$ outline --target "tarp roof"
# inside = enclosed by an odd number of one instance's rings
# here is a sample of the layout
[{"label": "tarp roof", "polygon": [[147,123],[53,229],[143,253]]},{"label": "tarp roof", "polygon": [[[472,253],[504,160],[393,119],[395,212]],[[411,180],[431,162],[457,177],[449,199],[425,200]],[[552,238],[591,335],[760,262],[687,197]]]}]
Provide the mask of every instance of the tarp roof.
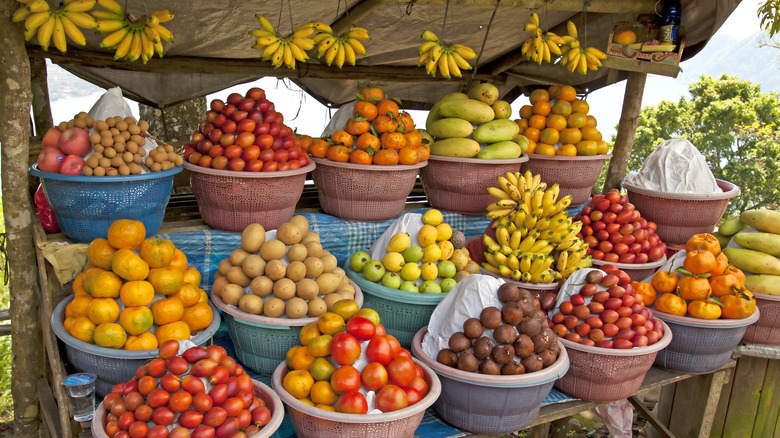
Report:
[{"label": "tarp roof", "polygon": [[[381,84],[386,93],[402,99],[408,108],[425,108],[446,93],[460,90],[472,76],[466,71],[462,79],[448,80],[426,76],[423,67],[417,67],[417,52],[423,30],[430,29],[444,40],[468,45],[479,53],[488,32],[473,79],[490,81],[497,85],[505,99],[512,100],[530,88],[556,83],[573,85],[580,91],[594,90],[625,78],[626,71],[604,67],[584,75],[570,73],[559,66],[546,63],[540,65],[524,60],[519,53],[521,44],[530,34],[522,29],[533,11],[539,14],[542,27],[565,35],[566,21],[571,20],[577,25],[583,46],[594,46],[605,51],[610,32],[617,22],[634,20],[640,14],[651,14],[662,6],[661,0],[502,0],[496,8],[496,0],[285,0],[264,2],[196,0],[163,0],[146,3],[149,10],[168,8],[175,13],[174,19],[164,24],[173,32],[176,41],[165,44],[165,58],[155,58],[145,65],[140,62],[114,61],[110,50],[100,48],[101,35],[87,35],[87,47],[71,47],[64,56],[55,51],[44,52],[37,46],[28,47],[31,56],[46,56],[78,76],[103,87],[120,86],[127,96],[149,105],[163,107],[266,76],[288,77],[323,103],[338,106],[353,99],[357,84],[371,81]],[[270,64],[259,59],[260,52],[251,47],[255,40],[248,32],[259,27],[255,17],[258,13],[267,16],[283,35],[290,34],[292,27],[313,20],[329,23],[338,31],[344,31],[350,24],[368,28],[372,39],[364,42],[368,55],[358,58],[357,66],[329,67],[314,57],[294,70],[283,67],[274,70]],[[687,34],[683,60],[699,51],[739,4],[739,0],[684,0],[682,18]],[[127,10],[138,16],[145,14],[144,1],[127,0]]]}]

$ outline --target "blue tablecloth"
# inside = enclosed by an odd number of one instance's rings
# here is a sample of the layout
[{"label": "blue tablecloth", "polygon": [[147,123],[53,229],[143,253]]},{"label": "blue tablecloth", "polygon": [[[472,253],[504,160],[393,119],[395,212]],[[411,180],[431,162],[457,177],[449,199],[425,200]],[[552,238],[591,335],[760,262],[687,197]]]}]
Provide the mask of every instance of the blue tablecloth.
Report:
[{"label": "blue tablecloth", "polygon": [[[240,233],[232,233],[208,229],[200,229],[157,234],[157,236],[171,240],[175,246],[187,255],[189,265],[197,268],[202,274],[201,287],[209,293],[219,261],[227,258],[234,249],[240,247]],[[309,213],[304,215],[310,223],[310,229],[320,235],[322,246],[336,256],[340,265],[356,251],[366,250],[395,220],[374,223],[346,221],[325,214]],[[415,434],[422,437],[457,437],[469,435],[469,432],[451,426],[442,420],[430,407],[426,412]],[[468,238],[481,235],[491,220],[483,216],[470,216],[453,213],[443,212],[444,220],[455,230],[460,230]],[[223,346],[231,357],[237,358],[227,329],[224,323],[214,337],[214,343]],[[289,419],[286,415],[284,421],[273,437],[278,438],[296,437],[296,433]],[[575,399],[553,389],[544,400],[543,405],[569,401]],[[245,367],[253,377],[271,386],[270,377],[259,375]],[[426,208],[413,211],[423,213]]]}]

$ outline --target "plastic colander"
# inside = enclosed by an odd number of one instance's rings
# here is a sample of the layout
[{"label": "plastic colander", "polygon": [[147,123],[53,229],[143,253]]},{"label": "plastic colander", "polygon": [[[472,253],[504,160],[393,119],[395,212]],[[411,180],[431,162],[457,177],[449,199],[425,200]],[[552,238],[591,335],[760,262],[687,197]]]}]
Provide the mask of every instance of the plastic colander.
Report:
[{"label": "plastic colander", "polygon": [[560,186],[559,198],[568,195],[572,196],[571,206],[577,206],[585,202],[590,196],[591,190],[599,175],[606,159],[613,155],[609,153],[604,155],[586,156],[553,156],[538,154],[528,154],[530,160],[522,165],[522,171],[530,170],[534,174],[539,174],[543,182],[547,183],[548,187],[556,183]]},{"label": "plastic colander", "polygon": [[69,238],[77,242],[87,243],[99,237],[105,237],[111,223],[119,219],[130,219],[142,221],[148,235],[153,235],[159,230],[163,221],[166,207],[172,190],[174,175],[182,171],[182,167],[175,167],[167,171],[125,176],[83,176],[58,174],[40,171],[34,163],[29,170],[31,175],[40,178],[45,195],[55,214],[62,232]]},{"label": "plastic colander", "polygon": [[462,158],[439,156],[431,155],[428,161],[428,165],[420,169],[420,178],[428,201],[433,208],[464,214],[484,214],[488,205],[497,200],[487,192],[486,187],[497,186],[497,177],[502,175],[506,172],[516,172],[520,170],[522,163],[528,161],[528,156],[524,155],[515,159],[496,159]]},{"label": "plastic colander", "polygon": [[757,322],[748,326],[742,340],[746,342],[771,345],[780,345],[780,296],[769,295],[754,292],[757,308],[760,312],[760,316]]},{"label": "plastic colander", "polygon": [[[559,338],[559,342],[565,346],[568,351],[571,364],[568,373],[555,383],[555,387],[562,392],[574,397],[589,401],[608,402],[624,399],[634,394],[640,387],[646,373],[652,366],[657,354],[669,345],[673,338],[670,326],[664,323],[664,335],[659,341],[652,345],[644,347],[635,347],[631,349],[611,349],[587,346]],[[675,331],[674,338],[678,337]]]},{"label": "plastic colander", "polygon": [[292,397],[283,387],[282,382],[289,369],[284,362],[278,365],[272,376],[272,385],[282,401],[286,405],[288,414],[299,438],[410,438],[415,436],[415,431],[422,420],[426,409],[438,399],[442,389],[441,384],[436,374],[426,365],[419,360],[413,359],[415,363],[423,369],[424,378],[429,388],[428,394],[415,404],[406,408],[391,412],[378,414],[349,414],[326,411],[306,404]]},{"label": "plastic colander", "polygon": [[307,173],[315,169],[315,165],[312,161],[306,166],[295,170],[268,172],[253,172],[218,170],[195,165],[185,162],[184,167],[190,171],[191,186],[203,219],[211,228],[233,232],[242,232],[249,224],[259,223],[267,230],[273,229],[292,218],[298,201],[302,194]]},{"label": "plastic colander", "polygon": [[[97,375],[96,392],[101,397],[110,392],[116,384],[128,381],[134,377],[137,368],[145,364],[148,360],[157,356],[157,350],[140,350],[136,351],[108,348],[102,347],[82,341],[74,337],[64,329],[63,324],[65,308],[73,299],[72,294],[59,303],[55,308],[51,316],[51,326],[55,334],[65,345],[65,349],[68,360],[78,371]],[[207,328],[194,333],[190,340],[197,345],[205,345],[220,326],[220,316],[213,304],[209,303],[213,311],[213,320]]]},{"label": "plastic colander", "polygon": [[323,158],[311,158],[318,165],[313,173],[313,179],[318,191],[320,205],[326,213],[345,220],[375,222],[393,219],[403,211],[407,198],[414,186],[419,169],[427,165],[427,161],[411,165],[366,165],[337,162]]},{"label": "plastic colander", "polygon": [[415,334],[412,344],[412,353],[436,373],[441,381],[441,395],[433,406],[438,415],[448,423],[473,433],[486,434],[503,434],[519,430],[531,423],[536,417],[543,401],[552,388],[555,380],[561,378],[569,368],[569,360],[566,348],[562,347],[557,360],[548,367],[536,372],[511,376],[500,375],[496,376],[463,371],[443,365],[428,356],[422,349],[421,342],[427,331],[426,326]]}]

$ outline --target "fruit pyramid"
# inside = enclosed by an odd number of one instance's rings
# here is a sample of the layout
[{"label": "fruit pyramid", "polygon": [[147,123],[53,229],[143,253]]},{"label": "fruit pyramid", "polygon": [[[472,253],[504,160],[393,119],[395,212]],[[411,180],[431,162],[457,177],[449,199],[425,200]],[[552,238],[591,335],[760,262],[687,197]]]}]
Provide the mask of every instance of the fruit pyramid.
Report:
[{"label": "fruit pyramid", "polygon": [[591,258],[585,255],[589,246],[578,236],[583,222],[575,221],[564,211],[571,204],[571,194],[557,200],[559,189],[557,183],[549,188],[541,180],[540,175],[533,175],[528,170],[525,174],[506,172],[504,176],[497,177],[500,188],[491,186],[486,190],[499,201],[488,206],[488,217],[494,219],[490,226],[495,230],[495,237],[483,233],[484,255],[487,261],[481,265],[488,271],[516,281],[535,283],[550,283],[569,276],[574,271],[591,266]]}]

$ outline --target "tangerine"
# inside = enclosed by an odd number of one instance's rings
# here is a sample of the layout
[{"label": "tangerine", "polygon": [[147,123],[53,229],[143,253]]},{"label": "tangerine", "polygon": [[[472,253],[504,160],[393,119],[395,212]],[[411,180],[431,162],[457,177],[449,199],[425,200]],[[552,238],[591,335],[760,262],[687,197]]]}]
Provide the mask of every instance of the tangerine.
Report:
[{"label": "tangerine", "polygon": [[701,300],[706,298],[712,291],[709,283],[706,278],[695,277],[689,276],[685,276],[678,281],[678,290],[679,294],[683,299],[690,300]]},{"label": "tangerine", "polygon": [[83,282],[83,287],[85,291],[95,298],[115,298],[119,296],[119,291],[122,285],[122,281],[114,272],[95,267],[89,269],[85,274]]},{"label": "tangerine", "polygon": [[303,346],[295,350],[290,358],[290,365],[292,369],[297,370],[308,370],[316,357],[310,353],[308,346]]},{"label": "tangerine", "polygon": [[417,148],[422,146],[422,136],[418,129],[413,129],[403,133],[406,138],[408,146],[413,148]]},{"label": "tangerine", "polygon": [[756,309],[756,301],[752,293],[746,290],[743,290],[735,294],[726,295],[721,297],[720,298],[724,305],[722,312],[722,318],[739,319],[746,318],[754,313]]},{"label": "tangerine", "polygon": [[576,89],[569,85],[564,85],[558,89],[555,97],[558,99],[563,100],[570,102],[574,101],[576,98]]},{"label": "tangerine", "polygon": [[128,334],[133,335],[138,335],[147,331],[152,328],[154,322],[154,318],[151,310],[146,306],[135,306],[131,307],[127,307],[120,312],[119,319],[119,323]]},{"label": "tangerine", "polygon": [[712,252],[705,250],[694,250],[688,252],[683,263],[683,267],[690,272],[694,274],[704,274],[713,270],[716,266],[716,262],[714,254]]},{"label": "tangerine", "polygon": [[201,295],[201,289],[195,285],[187,284],[183,284],[179,290],[168,296],[178,298],[182,301],[182,305],[186,308],[190,307],[198,303]]},{"label": "tangerine", "polygon": [[589,110],[589,105],[586,101],[579,99],[574,99],[571,103],[572,112],[584,114],[587,114]]},{"label": "tangerine", "polygon": [[566,118],[559,114],[552,114],[547,117],[546,123],[546,127],[554,129],[558,131],[562,131],[562,130],[566,129],[567,123]]},{"label": "tangerine", "polygon": [[317,357],[312,363],[309,370],[314,379],[318,381],[327,381],[328,385],[331,377],[335,370],[335,366],[328,358],[324,357]]},{"label": "tangerine", "polygon": [[310,354],[315,357],[325,357],[330,355],[330,350],[331,342],[333,337],[330,335],[320,335],[310,340],[306,345]]},{"label": "tangerine", "polygon": [[[95,238],[89,245],[87,251],[87,260],[93,265],[102,269],[107,270],[111,269],[111,262],[116,249],[112,247],[106,239],[100,238]],[[74,291],[76,287],[76,282],[74,278]]]},{"label": "tangerine", "polygon": [[399,158],[398,151],[394,149],[382,149],[374,154],[373,159],[373,164],[382,165],[393,165],[398,164]]},{"label": "tangerine", "polygon": [[552,156],[556,154],[556,149],[553,145],[545,143],[539,143],[536,147],[534,153],[544,155],[548,155]]},{"label": "tangerine", "polygon": [[538,115],[545,116],[549,115],[551,112],[551,105],[546,101],[538,101],[533,104],[533,113]]},{"label": "tangerine", "polygon": [[133,250],[137,249],[146,236],[146,230],[143,222],[129,219],[120,219],[113,222],[109,227],[107,233],[107,240],[110,245],[117,249],[124,249]]},{"label": "tangerine", "polygon": [[169,295],[178,291],[183,285],[183,272],[177,268],[168,266],[168,267],[150,269],[146,280],[153,286],[156,294],[165,295]]},{"label": "tangerine", "polygon": [[687,305],[686,301],[675,293],[663,293],[656,301],[654,304],[655,309],[661,312],[679,316],[685,316],[687,312]]},{"label": "tangerine", "polygon": [[213,310],[207,301],[199,301],[199,302],[189,307],[184,308],[181,320],[187,324],[192,332],[195,332],[207,328],[212,323],[214,315],[213,314]]},{"label": "tangerine", "polygon": [[534,114],[533,111],[533,106],[531,105],[524,105],[520,108],[519,113],[521,119],[528,119]]},{"label": "tangerine", "polygon": [[380,142],[378,137],[368,131],[357,138],[356,147],[361,150],[365,150],[370,148],[374,151],[378,150],[380,146]]},{"label": "tangerine", "polygon": [[582,127],[581,130],[583,140],[596,141],[602,140],[602,134],[595,127],[586,125],[587,126]]},{"label": "tangerine", "polygon": [[377,133],[381,134],[387,132],[391,132],[396,131],[398,127],[398,123],[393,119],[385,115],[380,114],[376,118],[372,123],[373,126]]},{"label": "tangerine", "polygon": [[339,162],[349,162],[349,150],[347,146],[339,145],[333,145],[328,148],[326,156],[329,160]]},{"label": "tangerine", "polygon": [[707,233],[699,233],[701,234],[696,234],[690,237],[686,243],[685,248],[688,253],[695,250],[705,250],[710,252],[713,254],[717,254],[721,253],[721,246],[719,240],[714,235]]},{"label": "tangerine", "polygon": [[595,141],[584,140],[577,143],[576,146],[578,151],[578,155],[582,155],[589,156],[597,155],[598,151],[598,147]]},{"label": "tangerine", "polygon": [[169,266],[177,268],[183,272],[188,269],[188,261],[186,255],[180,250],[177,247],[174,251],[174,256]]},{"label": "tangerine", "polygon": [[597,125],[597,121],[595,117],[591,115],[586,115],[586,121],[585,126],[594,127],[594,129]]},{"label": "tangerine", "polygon": [[416,148],[408,147],[403,147],[399,152],[399,164],[406,165],[411,165],[416,164],[420,161],[418,152]]},{"label": "tangerine", "polygon": [[124,283],[120,289],[119,298],[126,307],[143,306],[147,306],[152,303],[154,296],[154,288],[149,282],[141,280],[142,281],[131,281]]},{"label": "tangerine", "polygon": [[532,91],[529,96],[529,100],[532,105],[539,101],[550,101],[550,95],[546,89],[539,88]]},{"label": "tangerine", "polygon": [[676,274],[671,271],[657,271],[653,276],[651,282],[652,285],[657,292],[664,293],[670,293],[676,290],[679,278]]},{"label": "tangerine", "polygon": [[555,114],[561,115],[565,117],[571,114],[573,109],[572,104],[565,100],[556,100],[552,107],[551,112]]},{"label": "tangerine", "polygon": [[402,112],[400,115],[400,123],[399,130],[405,132],[403,133],[409,132],[415,129],[413,120],[411,116],[408,112]]},{"label": "tangerine", "polygon": [[601,155],[607,154],[609,151],[609,145],[606,141],[602,140],[598,141],[597,142],[598,154]]},{"label": "tangerine", "polygon": [[358,136],[363,134],[369,131],[370,127],[370,123],[366,120],[359,120],[359,121],[354,118],[350,118],[347,122],[345,126],[346,132],[354,136]]},{"label": "tangerine", "polygon": [[283,388],[294,397],[299,399],[308,397],[311,389],[314,384],[314,380],[308,370],[291,370],[283,378]]},{"label": "tangerine", "polygon": [[369,85],[370,86],[365,86],[359,89],[358,94],[363,97],[364,100],[369,102],[374,101],[378,102],[384,98],[384,94],[381,88]]},{"label": "tangerine", "polygon": [[372,158],[366,150],[356,149],[349,153],[350,154],[349,158],[349,162],[355,164],[364,164],[368,165],[372,164]]},{"label": "tangerine", "polygon": [[377,107],[373,103],[365,101],[358,101],[355,106],[355,115],[363,118],[370,122],[376,118],[378,114]]},{"label": "tangerine", "polygon": [[127,335],[123,328],[119,324],[113,323],[101,323],[95,328],[93,337],[95,344],[102,347],[119,349],[123,347],[127,339]]},{"label": "tangerine", "polygon": [[141,334],[137,336],[130,335],[127,339],[124,348],[127,350],[150,350],[157,349],[159,345],[157,339],[154,334],[150,332],[146,332]]},{"label": "tangerine", "polygon": [[343,318],[337,314],[330,312],[326,312],[318,317],[317,324],[320,333],[324,334],[335,335],[335,334],[343,331],[345,326],[345,322]]},{"label": "tangerine", "polygon": [[722,313],[721,307],[717,304],[708,300],[700,299],[691,301],[688,305],[688,313],[695,318],[706,319],[719,319]]},{"label": "tangerine", "polygon": [[560,85],[552,85],[547,89],[550,96],[554,98],[556,97],[558,92],[561,87]]},{"label": "tangerine", "polygon": [[378,116],[381,115],[388,116],[397,120],[400,118],[399,112],[399,108],[398,104],[394,101],[389,99],[385,99],[377,102],[377,112]]},{"label": "tangerine", "polygon": [[543,128],[544,130],[547,125],[547,118],[541,115],[532,115],[528,122],[528,126],[536,129],[541,131]]},{"label": "tangerine", "polygon": [[723,275],[728,267],[729,263],[727,256],[723,252],[719,252],[715,258],[716,265],[712,270],[708,272],[711,276]]},{"label": "tangerine", "polygon": [[138,254],[128,249],[119,249],[114,255],[112,262],[112,271],[121,278],[128,281],[138,281],[146,279],[149,274],[149,264],[141,258]]},{"label": "tangerine", "polygon": [[330,140],[334,145],[342,145],[348,148],[352,146],[354,142],[354,138],[347,131],[341,130],[337,130],[331,135]]},{"label": "tangerine", "polygon": [[310,146],[309,153],[314,157],[321,158],[325,158],[327,150],[329,146],[326,140],[320,139],[315,139]]},{"label": "tangerine", "polygon": [[71,313],[73,317],[87,316],[87,310],[90,303],[93,299],[90,295],[89,297],[76,297],[67,305],[71,307]]},{"label": "tangerine", "polygon": [[709,281],[713,296],[720,297],[730,294],[734,294],[735,290],[740,289],[739,280],[736,276],[729,274],[725,275],[710,276]]},{"label": "tangerine", "polygon": [[155,335],[159,345],[162,345],[165,341],[170,340],[182,341],[190,339],[191,335],[190,329],[186,323],[182,321],[177,321],[158,326],[155,331]]},{"label": "tangerine", "polygon": [[575,128],[579,129],[585,126],[587,121],[587,117],[585,114],[577,112],[572,112],[567,118],[567,126],[570,128]]},{"label": "tangerine", "polygon": [[386,132],[381,135],[380,139],[380,143],[384,148],[393,149],[399,150],[406,146],[406,138],[403,133],[399,132]]},{"label": "tangerine", "polygon": [[190,284],[195,286],[199,286],[201,282],[202,278],[200,273],[197,268],[193,267],[188,267],[183,271],[182,280],[184,284]]},{"label": "tangerine", "polygon": [[576,156],[577,154],[577,149],[575,145],[573,144],[564,144],[560,146],[559,146],[556,151],[556,155],[561,156]]},{"label": "tangerine", "polygon": [[184,312],[184,308],[182,302],[178,298],[172,297],[157,300],[150,306],[153,316],[154,323],[158,325],[162,325],[178,321],[180,321]]},{"label": "tangerine", "polygon": [[114,322],[119,318],[120,309],[118,304],[114,298],[95,298],[90,303],[87,309],[87,316],[91,321],[97,325],[105,323]]},{"label": "tangerine", "polygon": [[[524,131],[523,135],[525,135],[529,140],[534,142],[538,142],[540,138],[540,132],[542,132],[538,129],[533,127],[529,127]],[[529,148],[530,150],[530,145]]]},{"label": "tangerine", "polygon": [[147,263],[150,268],[160,268],[169,265],[173,259],[175,250],[174,244],[170,240],[159,238],[148,238],[141,242],[139,249],[139,256]]},{"label": "tangerine", "polygon": [[93,343],[93,337],[96,326],[91,320],[85,316],[77,316],[73,321],[69,328],[69,333],[75,338],[88,343]]},{"label": "tangerine", "polygon": [[567,128],[560,131],[560,141],[563,143],[568,143],[575,144],[580,142],[582,138],[582,135],[579,129],[575,128]]},{"label": "tangerine", "polygon": [[551,145],[555,145],[559,140],[560,133],[556,129],[550,128],[546,128],[540,132],[540,141],[547,144]]},{"label": "tangerine", "polygon": [[329,381],[317,381],[312,387],[310,393],[311,400],[315,403],[329,406],[335,404],[339,397],[334,391]]}]

